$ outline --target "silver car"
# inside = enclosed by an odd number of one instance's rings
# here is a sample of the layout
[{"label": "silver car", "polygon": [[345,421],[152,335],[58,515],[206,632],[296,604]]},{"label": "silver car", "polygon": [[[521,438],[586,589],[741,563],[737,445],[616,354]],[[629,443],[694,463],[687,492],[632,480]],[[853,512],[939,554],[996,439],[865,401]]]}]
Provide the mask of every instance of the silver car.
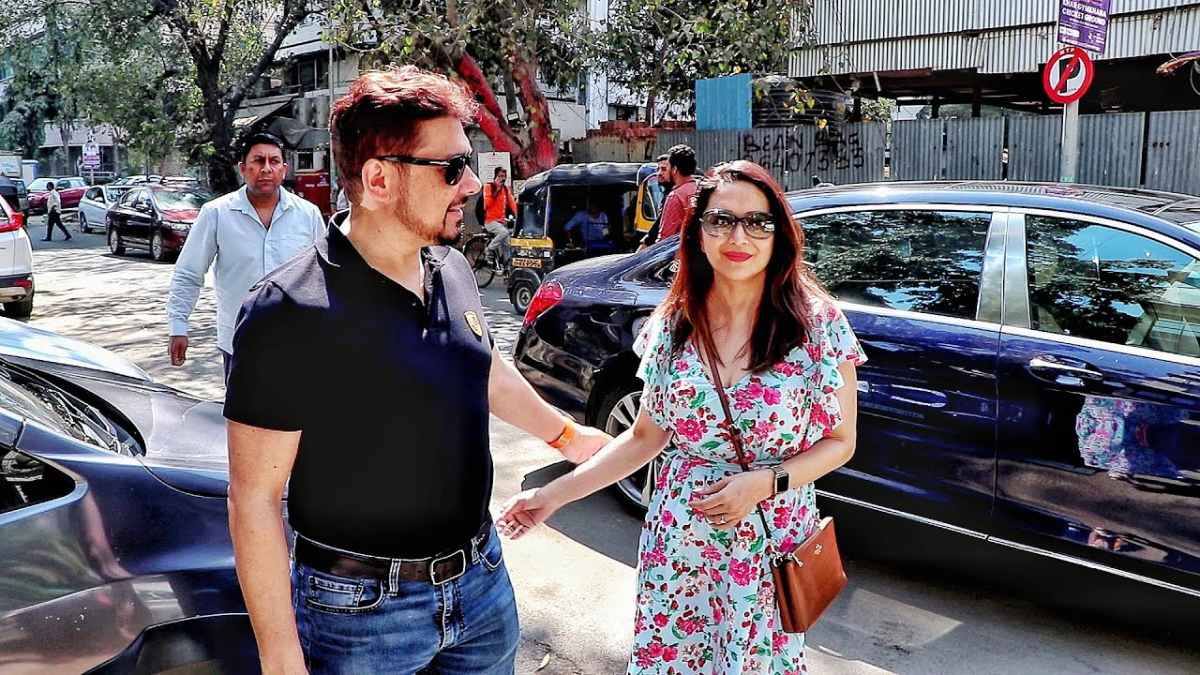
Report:
[{"label": "silver car", "polygon": [[134,186],[124,185],[120,186],[110,185],[104,186],[94,186],[88,189],[80,200],[78,211],[79,227],[80,231],[87,233],[93,229],[104,231],[107,211],[123,194]]}]

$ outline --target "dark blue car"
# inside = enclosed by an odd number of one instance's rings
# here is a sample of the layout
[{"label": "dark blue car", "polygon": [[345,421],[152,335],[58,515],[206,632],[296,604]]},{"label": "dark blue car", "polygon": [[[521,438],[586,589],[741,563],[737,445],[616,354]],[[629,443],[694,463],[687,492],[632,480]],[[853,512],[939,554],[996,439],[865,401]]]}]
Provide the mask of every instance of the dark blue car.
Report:
[{"label": "dark blue car", "polygon": [[142,370],[105,350],[0,318],[0,672],[53,673],[258,672],[257,652],[235,573],[226,510],[227,469],[225,435],[220,403],[202,401],[151,381]]},{"label": "dark blue car", "polygon": [[[858,373],[859,427],[857,452],[848,465],[818,482],[820,496],[1200,597],[1200,365],[1200,197],[1074,185],[958,182],[954,183],[860,185],[788,195],[805,233],[807,262],[839,300],[870,358]],[[667,241],[638,255],[595,260],[562,269],[543,283],[528,312],[514,356],[521,372],[544,396],[580,420],[617,433],[633,422],[640,392],[632,340],[672,279],[677,241]],[[645,470],[617,486],[629,504],[646,504]]]}]

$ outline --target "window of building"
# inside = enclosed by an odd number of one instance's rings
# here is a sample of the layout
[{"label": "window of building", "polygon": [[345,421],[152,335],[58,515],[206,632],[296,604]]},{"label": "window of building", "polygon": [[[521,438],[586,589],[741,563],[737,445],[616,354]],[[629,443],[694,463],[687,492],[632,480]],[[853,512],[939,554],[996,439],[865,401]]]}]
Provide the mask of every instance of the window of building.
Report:
[{"label": "window of building", "polygon": [[1176,354],[1200,357],[1200,261],[1177,249],[1153,239],[1119,229],[1086,222],[1049,217],[1026,216],[1031,326],[1036,330],[1093,339],[1116,344],[1138,346]]},{"label": "window of building", "polygon": [[906,210],[883,210],[833,213],[801,219],[805,238],[806,260],[827,288],[840,299],[857,304],[972,319],[976,314],[986,239],[992,215],[986,212]]},{"label": "window of building", "polygon": [[314,152],[310,151],[298,151],[296,154],[296,171],[310,171],[315,169],[315,161]]}]

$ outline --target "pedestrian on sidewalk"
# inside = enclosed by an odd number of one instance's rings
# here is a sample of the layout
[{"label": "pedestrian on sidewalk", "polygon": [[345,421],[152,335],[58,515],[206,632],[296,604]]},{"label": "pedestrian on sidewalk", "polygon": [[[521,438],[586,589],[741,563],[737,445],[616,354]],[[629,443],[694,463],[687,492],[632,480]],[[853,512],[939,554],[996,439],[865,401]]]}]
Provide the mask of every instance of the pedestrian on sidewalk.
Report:
[{"label": "pedestrian on sidewalk", "polygon": [[46,201],[47,211],[47,231],[43,241],[52,241],[53,237],[54,229],[56,225],[61,229],[65,236],[66,241],[72,240],[72,236],[66,228],[61,218],[61,210],[62,208],[61,197],[54,182],[48,183],[48,192]]},{"label": "pedestrian on sidewalk", "polygon": [[671,188],[663,202],[662,212],[656,224],[644,239],[640,248],[644,248],[678,234],[691,215],[692,204],[697,188],[695,173],[697,168],[697,162],[694,150],[689,146],[681,144],[671,147],[666,154],[667,158],[666,182]]},{"label": "pedestrian on sidewalk", "polygon": [[318,206],[280,188],[289,169],[284,161],[282,140],[272,134],[256,133],[242,141],[239,171],[245,183],[242,187],[206,203],[192,226],[175,266],[166,309],[169,333],[169,355],[173,366],[185,364],[189,347],[189,318],[195,307],[207,273],[215,264],[214,283],[217,298],[217,339],[227,377],[232,350],[235,319],[250,287],[259,279],[309,247],[324,234],[325,224]]},{"label": "pedestrian on sidewalk", "polygon": [[[465,204],[482,186],[469,165],[472,149],[463,127],[474,119],[478,106],[466,91],[442,76],[409,67],[362,74],[333,108],[330,124],[334,158],[352,207],[335,215],[318,245],[261,281],[245,302],[236,331],[224,411],[228,424],[230,463],[229,511],[237,570],[265,672],[513,674],[519,631],[513,591],[489,511],[494,471],[489,441],[489,413],[544,440],[577,463],[612,439],[597,430],[579,427],[543,401],[493,345],[471,266],[451,245],[462,229]],[[295,533],[291,571],[280,508],[285,484],[288,488],[288,519]]]},{"label": "pedestrian on sidewalk", "polygon": [[[638,375],[645,384],[636,424],[588,462],[542,488],[517,495],[505,509],[498,526],[518,537],[565,505],[612,484],[648,463],[674,438],[675,450],[659,474],[640,540],[634,646],[628,673],[786,674],[804,672],[804,635],[785,633],[777,617],[770,561],[775,554],[790,554],[813,533],[819,521],[812,482],[846,463],[855,450],[856,366],[866,360],[843,314],[804,264],[803,237],[778,184],[760,165],[738,161],[718,166],[699,186],[697,209],[682,231],[679,269],[668,296],[646,324],[634,346],[642,359]],[[716,386],[727,390],[737,427],[731,429]],[[750,470],[744,472],[730,433],[740,434]],[[757,506],[772,525],[766,533]],[[719,373],[707,368],[710,353]]]}]

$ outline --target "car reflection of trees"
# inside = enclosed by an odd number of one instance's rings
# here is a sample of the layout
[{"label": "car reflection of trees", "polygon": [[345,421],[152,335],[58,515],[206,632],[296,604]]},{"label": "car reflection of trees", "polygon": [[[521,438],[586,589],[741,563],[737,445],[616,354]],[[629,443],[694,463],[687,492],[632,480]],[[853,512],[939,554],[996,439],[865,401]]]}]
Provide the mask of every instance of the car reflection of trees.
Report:
[{"label": "car reflection of trees", "polygon": [[803,226],[807,240],[807,257],[816,274],[835,295],[848,302],[943,315],[966,317],[974,315],[990,215],[981,213],[914,211],[864,211],[830,214],[804,219]]}]

